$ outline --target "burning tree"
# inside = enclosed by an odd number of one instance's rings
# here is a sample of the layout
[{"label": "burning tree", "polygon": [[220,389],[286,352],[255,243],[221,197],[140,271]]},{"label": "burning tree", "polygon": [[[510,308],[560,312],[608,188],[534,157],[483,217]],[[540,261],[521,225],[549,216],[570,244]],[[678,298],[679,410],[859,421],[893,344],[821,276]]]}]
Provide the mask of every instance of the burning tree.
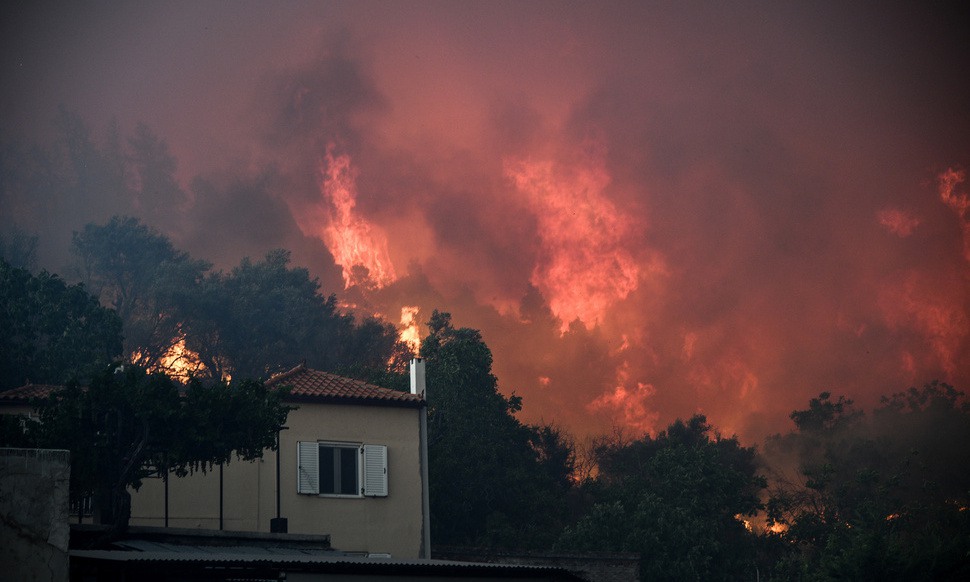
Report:
[{"label": "burning tree", "polygon": [[353,316],[339,312],[335,295],[323,296],[318,280],[311,277],[307,269],[290,265],[290,253],[278,248],[258,261],[246,259],[228,273],[213,273],[204,280],[200,294],[187,306],[187,347],[199,355],[202,362],[217,377],[231,374],[233,378],[265,378],[302,360],[318,370],[348,372],[385,371],[390,360],[398,362],[401,369],[408,360],[407,347],[400,342],[393,325],[371,318],[357,322]]},{"label": "burning tree", "polygon": [[157,368],[165,357],[184,337],[184,330],[186,305],[197,295],[203,276],[211,266],[206,262],[192,259],[187,252],[176,249],[168,238],[145,225],[135,218],[115,216],[105,225],[87,224],[81,232],[74,233],[73,248],[78,260],[76,267],[82,281],[103,303],[116,311],[123,323],[125,341],[123,357],[128,361],[149,368]]},{"label": "burning tree", "polygon": [[114,217],[105,225],[89,224],[73,238],[79,276],[105,305],[117,311],[123,323],[125,342],[123,358],[128,362],[185,379],[191,376],[219,379],[266,378],[301,361],[324,371],[353,371],[357,375],[385,371],[389,362],[408,362],[409,348],[399,341],[393,325],[372,318],[360,321],[338,310],[336,296],[322,294],[319,283],[306,268],[290,265],[290,252],[280,248],[269,252],[260,260],[245,258],[229,272],[211,272],[209,263],[195,259],[175,247],[168,238],[133,218]]}]

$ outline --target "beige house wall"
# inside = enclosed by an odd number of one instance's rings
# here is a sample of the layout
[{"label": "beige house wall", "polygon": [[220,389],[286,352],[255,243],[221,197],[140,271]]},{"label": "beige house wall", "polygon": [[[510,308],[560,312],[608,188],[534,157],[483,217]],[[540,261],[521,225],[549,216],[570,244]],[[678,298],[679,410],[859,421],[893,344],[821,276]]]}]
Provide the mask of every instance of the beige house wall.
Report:
[{"label": "beige house wall", "polygon": [[[425,409],[398,407],[303,403],[290,412],[286,425],[290,428],[281,432],[280,477],[281,516],[288,519],[289,533],[330,534],[332,547],[339,550],[390,554],[396,558],[419,558],[422,535],[422,499],[419,430],[419,420]],[[297,494],[297,445],[298,441],[327,441],[387,445],[388,497],[342,498]],[[223,530],[270,532],[270,520],[276,516],[276,453],[268,450],[262,459],[254,462],[233,461],[223,468]],[[179,479],[173,476],[169,483],[169,526],[212,529],[219,528],[219,471],[218,467],[212,471]],[[132,493],[132,525],[162,526],[164,522],[164,488],[162,479],[147,479],[139,491]]]}]

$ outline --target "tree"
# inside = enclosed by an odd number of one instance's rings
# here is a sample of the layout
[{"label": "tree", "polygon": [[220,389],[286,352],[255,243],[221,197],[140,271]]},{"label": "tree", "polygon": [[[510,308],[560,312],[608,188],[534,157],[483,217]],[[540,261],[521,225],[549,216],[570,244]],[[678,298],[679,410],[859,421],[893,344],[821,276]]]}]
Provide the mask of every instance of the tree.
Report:
[{"label": "tree", "polygon": [[559,542],[561,549],[639,552],[641,556],[641,578],[645,580],[733,580],[754,576],[756,565],[756,537],[746,529],[742,517],[754,515],[761,507],[759,496],[766,483],[758,473],[754,449],[741,446],[735,437],[727,439],[714,435],[704,416],[698,415],[685,422],[678,420],[655,438],[647,436],[631,442],[617,440],[601,444],[596,451],[599,475],[584,486],[593,502],[586,514],[573,526],[566,529]]},{"label": "tree", "polygon": [[422,343],[422,354],[427,360],[427,379],[429,395],[429,471],[433,543],[441,545],[475,544],[502,547],[533,548],[550,547],[565,518],[565,498],[571,485],[572,457],[571,443],[560,432],[550,428],[537,428],[522,424],[513,416],[522,406],[518,396],[505,397],[498,390],[496,377],[491,373],[492,355],[478,330],[452,327],[450,314],[434,311],[429,323],[430,333]]},{"label": "tree", "polygon": [[43,272],[35,276],[0,259],[0,331],[0,390],[15,388],[28,382],[61,384],[75,377],[81,377],[107,364],[121,353],[121,323],[115,312],[102,306],[80,285],[68,285],[55,275]]},{"label": "tree", "polygon": [[37,404],[41,421],[30,426],[29,433],[38,446],[70,449],[72,458],[71,493],[76,499],[92,494],[102,522],[112,524],[116,533],[126,527],[130,514],[129,486],[137,490],[145,477],[172,472],[181,476],[194,471],[206,471],[235,457],[246,460],[258,459],[266,448],[275,450],[277,432],[285,422],[289,408],[282,403],[281,391],[268,389],[259,381],[244,381],[232,383],[191,381],[183,393],[172,379],[160,373],[149,374],[137,366],[116,364],[94,375],[86,386],[73,381]]},{"label": "tree", "polygon": [[[768,440],[766,451],[775,458],[793,456],[801,479],[776,480],[768,505],[768,518],[786,529],[778,536],[783,543],[776,573],[777,579],[829,580],[840,579],[923,580],[965,579],[970,573],[966,557],[970,552],[970,477],[965,469],[970,463],[970,451],[960,444],[970,441],[970,410],[961,393],[948,385],[934,382],[883,398],[881,406],[868,418],[842,398],[833,403],[828,392],[811,401],[808,410],[791,413],[797,430]],[[828,418],[831,422],[803,422],[807,419]]]},{"label": "tree", "polygon": [[176,176],[177,163],[164,140],[160,138],[145,124],[138,124],[134,133],[128,140],[130,152],[129,173],[135,177],[138,187],[136,193],[138,210],[144,217],[150,217],[155,225],[165,231],[169,231],[177,226],[177,222],[181,219],[181,211],[187,200],[187,195],[178,183]]},{"label": "tree", "polygon": [[306,268],[290,267],[290,252],[280,249],[267,254],[263,260],[256,262],[246,258],[228,274],[214,273],[203,281],[200,295],[187,305],[186,344],[216,376],[263,378],[304,361],[311,367],[327,371],[351,372],[355,377],[379,375],[388,370],[389,362],[393,360],[400,374],[408,358],[400,355],[402,345],[393,326],[376,319],[366,319],[358,325],[352,316],[339,312],[335,295],[325,296],[320,293],[319,282],[311,278]]},{"label": "tree", "polygon": [[30,235],[23,231],[15,227],[11,232],[6,235],[0,233],[0,260],[6,260],[10,266],[31,270],[34,268],[36,261],[36,256],[38,241],[37,235]]},{"label": "tree", "polygon": [[186,252],[177,250],[167,238],[148,227],[135,218],[115,216],[104,226],[87,224],[81,232],[74,235],[73,248],[78,260],[77,269],[82,281],[106,305],[114,309],[122,320],[124,335],[124,359],[147,368],[156,369],[166,354],[184,338],[186,304],[197,294],[203,276],[211,266],[207,262],[192,259]]}]

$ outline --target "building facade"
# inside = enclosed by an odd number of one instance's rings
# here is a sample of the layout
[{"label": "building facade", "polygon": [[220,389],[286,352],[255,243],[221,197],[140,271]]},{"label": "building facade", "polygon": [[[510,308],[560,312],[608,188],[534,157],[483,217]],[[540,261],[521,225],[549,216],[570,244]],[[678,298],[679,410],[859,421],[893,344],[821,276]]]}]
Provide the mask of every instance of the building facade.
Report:
[{"label": "building facade", "polygon": [[407,558],[426,557],[425,536],[424,478],[420,419],[426,412],[422,387],[414,385],[411,393],[398,392],[300,366],[267,380],[267,385],[290,388],[285,402],[297,408],[289,412],[286,428],[279,433],[279,451],[266,451],[262,459],[253,462],[235,461],[203,474],[199,473],[182,478],[148,479],[132,497],[131,525],[216,529],[254,532],[285,531],[289,533],[330,535],[333,547],[346,552]]},{"label": "building facade", "polygon": [[[285,402],[293,407],[279,436],[279,451],[266,450],[262,458],[251,462],[235,460],[221,467],[180,478],[174,476],[144,479],[141,489],[132,492],[131,525],[234,531],[329,535],[333,548],[353,554],[409,559],[430,557],[427,485],[426,416],[423,361],[413,360],[411,393],[396,391],[300,366],[269,379],[266,386],[288,387]],[[56,387],[26,387],[2,394],[3,413],[29,414],[28,398],[43,395]]]}]

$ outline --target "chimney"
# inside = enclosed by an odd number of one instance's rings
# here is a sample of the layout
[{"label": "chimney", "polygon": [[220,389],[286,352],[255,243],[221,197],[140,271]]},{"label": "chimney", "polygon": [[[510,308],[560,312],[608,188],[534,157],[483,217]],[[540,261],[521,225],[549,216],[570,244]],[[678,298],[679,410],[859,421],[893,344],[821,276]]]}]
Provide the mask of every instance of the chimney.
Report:
[{"label": "chimney", "polygon": [[426,391],[425,368],[425,361],[421,358],[413,358],[410,363],[410,390],[411,394],[419,395],[427,401]]},{"label": "chimney", "polygon": [[430,501],[429,494],[428,445],[427,409],[427,401],[425,371],[425,361],[421,358],[413,358],[410,363],[410,388],[411,394],[418,395],[424,399],[424,406],[421,407],[419,417],[419,447],[420,467],[422,482],[422,530],[419,554],[420,558],[431,559]]}]

